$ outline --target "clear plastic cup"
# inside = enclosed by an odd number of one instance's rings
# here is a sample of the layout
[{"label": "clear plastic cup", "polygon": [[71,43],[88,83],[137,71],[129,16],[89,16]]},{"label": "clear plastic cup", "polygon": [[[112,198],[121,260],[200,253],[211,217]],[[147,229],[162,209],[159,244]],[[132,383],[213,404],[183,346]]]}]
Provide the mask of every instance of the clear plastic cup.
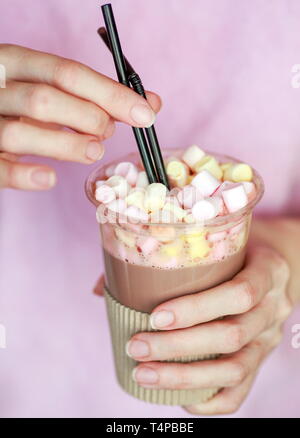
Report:
[{"label": "clear plastic cup", "polygon": [[[140,159],[138,153],[132,153],[115,162],[96,168],[86,180],[86,192],[89,199],[97,208],[97,219],[99,223],[105,266],[106,301],[110,325],[118,379],[122,387],[128,392],[141,399],[164,404],[190,404],[208,399],[217,392],[219,388],[214,388],[203,390],[156,390],[139,387],[133,380],[131,374],[136,362],[125,354],[125,344],[135,332],[152,330],[149,321],[149,313],[159,304],[173,298],[205,290],[233,278],[242,267],[244,262],[253,209],[264,193],[263,178],[254,170],[253,180],[256,190],[252,200],[242,209],[236,212],[198,223],[137,223],[119,214],[113,214],[97,202],[94,196],[96,180],[106,180],[106,170],[111,166],[121,161],[128,161],[140,166]],[[230,157],[209,152],[222,163],[239,161]],[[188,361],[205,359],[199,356],[174,358],[174,361]],[[165,156],[180,156],[183,150],[167,150]]]}]

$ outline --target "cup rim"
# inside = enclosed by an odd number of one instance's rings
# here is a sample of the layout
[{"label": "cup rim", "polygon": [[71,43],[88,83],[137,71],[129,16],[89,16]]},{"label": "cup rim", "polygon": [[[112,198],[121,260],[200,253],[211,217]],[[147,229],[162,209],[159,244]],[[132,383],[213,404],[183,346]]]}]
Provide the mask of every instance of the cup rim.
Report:
[{"label": "cup rim", "polygon": [[[265,188],[263,180],[260,174],[251,165],[253,172],[253,177],[252,181],[255,185],[256,189],[256,196],[243,208],[223,216],[219,216],[199,222],[191,223],[168,223],[140,222],[145,226],[173,227],[178,228],[187,228],[191,229],[195,227],[204,226],[220,226],[231,222],[235,222],[251,213],[264,194]],[[85,193],[90,202],[97,207],[102,204],[94,198],[94,184],[99,173],[104,171],[109,167],[122,161],[126,161],[137,162],[139,159],[139,152],[131,152],[105,164],[97,166],[88,176],[85,181]],[[227,155],[220,154],[212,151],[205,150],[206,155],[210,155],[224,162],[242,163],[242,161]],[[185,150],[182,148],[173,148],[171,149],[165,149],[162,153],[163,156],[176,156]],[[118,214],[119,218],[125,220],[125,215],[121,214]]]}]

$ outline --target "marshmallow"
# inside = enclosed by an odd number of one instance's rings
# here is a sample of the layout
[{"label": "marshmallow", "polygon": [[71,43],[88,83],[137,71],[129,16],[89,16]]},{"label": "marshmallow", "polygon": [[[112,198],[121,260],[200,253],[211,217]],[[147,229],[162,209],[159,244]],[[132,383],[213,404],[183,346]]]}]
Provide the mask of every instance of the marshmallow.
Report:
[{"label": "marshmallow", "polygon": [[118,240],[120,241],[127,246],[131,248],[135,246],[135,238],[134,234],[127,231],[122,230],[124,229],[118,228],[116,226],[115,230],[115,234]]},{"label": "marshmallow", "polygon": [[169,242],[175,239],[176,233],[175,228],[171,226],[170,227],[164,226],[151,226],[150,228],[150,232],[152,236],[156,238],[161,242]]},{"label": "marshmallow", "polygon": [[182,160],[193,170],[195,170],[194,166],[197,163],[203,158],[205,154],[203,150],[201,150],[197,145],[193,145],[188,148],[187,149],[182,156]]},{"label": "marshmallow", "polygon": [[167,166],[166,167],[166,172],[168,176],[169,180],[171,184],[177,187],[182,187],[186,185],[188,173],[189,173],[186,165],[182,162],[177,159],[168,162]]},{"label": "marshmallow", "polygon": [[115,192],[117,197],[121,198],[125,198],[127,195],[129,191],[130,187],[126,179],[123,177],[119,175],[114,175],[109,178],[106,182],[108,186],[112,187]]},{"label": "marshmallow", "polygon": [[210,233],[208,234],[207,239],[210,242],[217,242],[226,238],[227,234],[227,232],[225,231],[218,231],[220,232],[216,232]]},{"label": "marshmallow", "polygon": [[114,164],[110,166],[105,169],[105,175],[108,179],[109,178],[114,175],[114,173],[116,165]]},{"label": "marshmallow", "polygon": [[144,203],[145,193],[144,189],[138,188],[136,189],[132,189],[128,195],[125,199],[126,202],[128,206],[134,206],[142,210],[144,210]]},{"label": "marshmallow", "polygon": [[95,195],[96,200],[105,204],[109,203],[117,198],[114,190],[109,186],[105,184],[102,184],[104,185],[100,185],[96,190]]},{"label": "marshmallow", "polygon": [[211,255],[212,259],[218,261],[225,259],[225,258],[228,254],[229,250],[229,246],[227,241],[225,240],[221,240],[214,244]]},{"label": "marshmallow", "polygon": [[109,210],[116,213],[123,214],[126,208],[126,202],[122,199],[116,199],[106,205]]},{"label": "marshmallow", "polygon": [[234,187],[236,185],[230,181],[225,180],[225,181],[221,183],[221,184],[218,188],[214,193],[213,195],[216,196],[221,196],[222,191],[228,188]]},{"label": "marshmallow", "polygon": [[173,242],[162,245],[161,250],[161,254],[167,255],[169,257],[174,257],[179,256],[183,248],[183,243],[182,241],[177,239],[178,240],[173,241]]},{"label": "marshmallow", "polygon": [[133,205],[130,206],[123,211],[124,215],[125,215],[131,219],[138,222],[147,222],[148,220],[148,214],[144,212],[144,211]]},{"label": "marshmallow", "polygon": [[203,197],[211,196],[217,189],[220,185],[221,184],[219,180],[214,177],[210,172],[206,170],[203,170],[195,176],[191,182],[192,186],[196,187],[200,193]]},{"label": "marshmallow", "polygon": [[220,163],[220,167],[221,167],[223,174],[230,166],[231,168],[232,164],[231,162],[227,162],[225,163]]},{"label": "marshmallow", "polygon": [[189,185],[187,186],[186,186],[178,193],[177,198],[182,206],[186,209],[190,209],[195,203],[203,198],[203,197],[198,190],[194,186],[190,185]]},{"label": "marshmallow", "polygon": [[170,196],[170,195],[166,197],[166,201],[164,202],[169,203],[176,205],[177,207],[181,207],[181,206],[177,198],[178,197],[172,196]]},{"label": "marshmallow", "polygon": [[162,212],[166,212],[164,211],[170,212],[174,217],[180,221],[187,215],[186,211],[179,206],[178,206],[174,203],[170,202],[166,202],[163,208]]},{"label": "marshmallow", "polygon": [[99,180],[95,182],[96,189],[101,186],[105,184],[106,184],[106,180]]},{"label": "marshmallow", "polygon": [[136,187],[146,188],[149,184],[148,178],[146,173],[145,171],[141,171],[140,173],[139,171],[136,182]]},{"label": "marshmallow", "polygon": [[219,215],[221,216],[225,214],[226,214],[226,209],[225,205],[221,196],[215,196],[215,195],[211,197],[210,196],[209,201],[212,202],[216,210],[217,214],[217,216]]},{"label": "marshmallow", "polygon": [[233,187],[225,190],[222,192],[222,196],[225,204],[227,208],[230,213],[234,212],[246,206],[248,202],[247,194],[246,193],[242,184],[238,184]]},{"label": "marshmallow", "polygon": [[248,197],[248,200],[249,202],[254,199],[256,195],[256,191],[255,184],[253,182],[249,182],[245,181],[247,182],[242,182],[243,186]]},{"label": "marshmallow", "polygon": [[124,177],[131,186],[135,185],[137,181],[138,175],[139,173],[137,168],[133,163],[129,162],[122,162],[118,164],[117,165],[114,170],[114,174],[117,175]]},{"label": "marshmallow", "polygon": [[187,214],[183,219],[184,222],[188,224],[192,224],[196,222],[196,221],[192,213],[187,213]]},{"label": "marshmallow", "polygon": [[156,239],[152,237],[148,237],[140,236],[142,237],[138,237],[137,240],[136,244],[143,254],[147,256],[157,250],[159,245],[159,241]]},{"label": "marshmallow", "polygon": [[245,223],[243,222],[240,223],[234,226],[229,229],[229,234],[232,235],[238,234],[240,232],[244,229]]},{"label": "marshmallow", "polygon": [[188,244],[188,250],[189,256],[193,259],[198,258],[202,258],[207,256],[210,250],[209,244],[208,243],[205,238],[205,232],[198,232],[194,233],[188,234],[182,236],[183,240]]},{"label": "marshmallow", "polygon": [[169,209],[163,210],[165,209],[161,210],[161,209],[151,213],[150,218],[150,222],[155,223],[163,223],[165,224],[179,222],[179,220],[177,216],[176,217],[172,210],[167,210]]},{"label": "marshmallow", "polygon": [[196,172],[198,173],[203,170],[206,170],[210,172],[215,178],[220,179],[222,178],[223,174],[223,172],[217,161],[214,157],[207,155],[200,160],[200,161],[196,163],[194,167]]},{"label": "marshmallow", "polygon": [[153,183],[147,186],[144,199],[144,208],[149,212],[153,212],[158,210],[162,208],[164,205],[166,197],[167,190],[166,186],[160,183]]},{"label": "marshmallow", "polygon": [[194,205],[192,209],[192,213],[194,217],[197,221],[201,221],[211,219],[217,216],[218,213],[216,203],[209,198],[210,199],[204,199],[199,201]]},{"label": "marshmallow", "polygon": [[224,178],[230,180],[234,182],[251,181],[253,177],[253,173],[252,169],[248,164],[242,163],[236,163],[238,164],[233,164],[225,170],[224,174]]}]

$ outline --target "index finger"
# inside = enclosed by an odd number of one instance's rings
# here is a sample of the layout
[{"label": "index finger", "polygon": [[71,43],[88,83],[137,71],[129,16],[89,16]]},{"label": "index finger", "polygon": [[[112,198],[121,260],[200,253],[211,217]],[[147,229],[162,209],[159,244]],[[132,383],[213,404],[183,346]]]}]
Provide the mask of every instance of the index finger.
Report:
[{"label": "index finger", "polygon": [[272,289],[273,285],[273,273],[277,266],[276,254],[273,250],[265,248],[255,248],[248,256],[245,268],[236,275],[233,279],[206,291],[196,293],[171,300],[162,304],[155,308],[151,315],[151,324],[153,328],[168,330],[194,326],[194,325],[210,321],[228,315],[234,315],[247,312],[262,300],[266,293]]},{"label": "index finger", "polygon": [[9,45],[2,45],[0,48],[0,62],[5,66],[7,77],[15,80],[33,82],[44,82],[83,99],[93,102],[103,109],[116,119],[137,127],[147,127],[153,125],[155,118],[155,114],[149,103],[145,99],[129,88],[98,72],[81,63],[54,55],[37,51],[19,46]]}]

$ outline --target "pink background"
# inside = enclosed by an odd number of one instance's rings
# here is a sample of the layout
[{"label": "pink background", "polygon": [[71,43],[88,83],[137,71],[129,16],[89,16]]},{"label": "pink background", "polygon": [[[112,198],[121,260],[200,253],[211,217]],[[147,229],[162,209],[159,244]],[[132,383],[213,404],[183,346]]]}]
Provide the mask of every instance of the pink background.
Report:
[{"label": "pink background", "polygon": [[[160,93],[165,103],[156,125],[162,147],[184,147],[194,142],[205,148],[234,155],[250,163],[262,173],[266,183],[266,194],[258,210],[275,214],[299,213],[300,90],[291,87],[291,67],[300,62],[299,0],[267,0],[190,0],[186,2],[175,0],[126,0],[112,1],[125,53],[142,77],[146,87]],[[94,209],[85,198],[82,185],[91,168],[83,165],[35,159],[40,162],[50,162],[57,170],[59,181],[55,189],[46,193],[30,193],[2,190],[0,194],[0,322],[7,327],[7,350],[0,350],[0,416],[82,416],[165,417],[190,416],[178,407],[164,407],[143,403],[125,394],[118,386],[115,379],[106,317],[103,300],[91,292],[98,275],[103,271]],[[12,0],[5,2],[1,0],[0,41],[18,44],[79,60],[106,74],[115,76],[111,57],[95,32],[102,22],[99,1],[89,0]],[[300,322],[299,307],[286,324],[284,342],[266,361],[247,400],[235,416],[258,417],[299,416],[300,388],[299,367],[300,351],[291,348],[291,326]],[[130,128],[119,125],[115,136],[107,142],[104,162],[136,148]]]}]

